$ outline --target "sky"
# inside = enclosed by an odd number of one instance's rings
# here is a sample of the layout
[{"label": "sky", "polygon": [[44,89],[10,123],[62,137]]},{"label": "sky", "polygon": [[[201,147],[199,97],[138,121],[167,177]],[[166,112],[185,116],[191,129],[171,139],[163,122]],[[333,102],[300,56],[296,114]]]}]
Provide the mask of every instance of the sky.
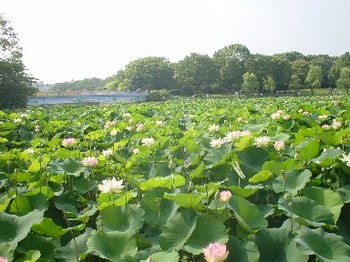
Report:
[{"label": "sky", "polygon": [[349,0],[29,0],[0,0],[0,11],[11,23],[20,40],[20,45],[23,49],[23,61],[29,73],[39,80],[49,84],[94,77],[105,78],[114,75],[132,61],[149,56],[166,57],[172,63],[178,62],[192,53],[205,54],[211,56],[220,49],[231,44],[243,44],[254,54],[258,53],[268,55],[293,51],[297,51],[303,54],[327,54],[333,56],[339,56],[350,50],[350,29]]}]

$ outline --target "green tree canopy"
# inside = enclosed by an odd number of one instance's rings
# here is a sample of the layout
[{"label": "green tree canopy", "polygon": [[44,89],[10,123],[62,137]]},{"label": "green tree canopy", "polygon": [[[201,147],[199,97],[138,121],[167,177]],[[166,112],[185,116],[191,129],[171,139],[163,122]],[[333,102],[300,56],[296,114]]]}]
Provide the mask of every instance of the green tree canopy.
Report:
[{"label": "green tree canopy", "polygon": [[291,76],[291,80],[289,86],[288,86],[290,90],[295,92],[296,95],[298,91],[299,90],[303,87],[302,86],[299,76],[298,78],[298,75],[294,74]]},{"label": "green tree canopy", "polygon": [[311,93],[313,96],[314,92],[314,89],[317,88],[321,87],[321,85],[323,77],[321,68],[318,66],[311,66],[306,78],[305,81],[306,86],[311,89]]},{"label": "green tree canopy", "polygon": [[275,89],[276,89],[276,85],[275,81],[272,76],[267,76],[269,77],[265,78],[263,84],[265,92],[266,91],[270,91],[268,92],[274,93]]},{"label": "green tree canopy", "polygon": [[243,76],[243,82],[242,87],[245,92],[246,93],[251,95],[253,92],[257,90],[259,86],[259,82],[258,82],[256,77],[254,73],[246,72]]},{"label": "green tree canopy", "polygon": [[336,59],[336,60],[333,64],[329,72],[329,78],[332,83],[335,84],[337,80],[340,76],[340,72],[342,68],[346,67],[350,67],[350,53],[348,52],[345,53]]},{"label": "green tree canopy", "polygon": [[292,69],[290,63],[281,55],[274,55],[273,57],[272,55],[271,75],[274,79],[276,83],[276,89],[279,90],[284,90],[288,89],[288,87],[292,73]]},{"label": "green tree canopy", "polygon": [[26,73],[26,69],[22,61],[22,50],[18,44],[18,37],[14,30],[10,25],[9,21],[7,20],[0,13],[0,109],[5,108],[12,108],[25,107],[27,104],[27,97],[33,95],[37,90],[33,87],[34,79]]},{"label": "green tree canopy", "polygon": [[321,87],[334,87],[334,83],[329,79],[329,74],[333,64],[336,59],[335,58],[328,55],[324,55],[320,54],[321,55],[308,55],[307,58],[311,65],[315,65],[320,67],[322,69],[323,79],[321,85]]},{"label": "green tree canopy", "polygon": [[225,47],[215,52],[213,56],[213,59],[219,68],[219,85],[228,90],[238,90],[241,85],[243,80],[242,77],[245,71],[244,64],[246,60],[250,57],[250,52],[248,48],[243,45],[239,44],[234,44]]},{"label": "green tree canopy", "polygon": [[195,53],[192,53],[177,63],[174,67],[175,69],[174,78],[180,86],[182,88],[191,88],[195,92],[207,92],[211,90],[213,86],[217,81],[218,77],[218,70],[217,66],[214,62],[208,55],[204,55]]},{"label": "green tree canopy", "polygon": [[263,87],[264,83],[264,79],[265,79],[269,76],[271,76],[272,70],[271,71],[272,65],[272,57],[259,54],[255,54],[257,55],[252,55],[246,60],[245,65],[245,70],[248,72],[254,73],[256,76],[260,87]]},{"label": "green tree canopy", "polygon": [[337,81],[337,87],[346,90],[347,95],[349,95],[350,83],[350,67],[343,67],[340,72],[340,76],[338,80]]},{"label": "green tree canopy", "polygon": [[169,89],[173,86],[174,82],[173,81],[174,71],[170,63],[166,58],[162,57],[144,57],[131,62],[126,66],[124,72],[125,80],[125,84],[128,90],[133,90],[152,90]]},{"label": "green tree canopy", "polygon": [[292,69],[292,74],[296,75],[300,79],[300,83],[303,85],[305,84],[305,80],[307,75],[309,71],[310,63],[307,61],[303,59],[298,59],[291,63]]}]

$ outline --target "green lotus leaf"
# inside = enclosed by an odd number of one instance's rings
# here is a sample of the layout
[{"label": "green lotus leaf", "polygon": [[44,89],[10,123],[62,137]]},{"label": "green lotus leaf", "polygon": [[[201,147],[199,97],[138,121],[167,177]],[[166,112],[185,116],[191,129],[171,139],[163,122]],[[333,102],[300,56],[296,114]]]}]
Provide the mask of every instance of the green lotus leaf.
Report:
[{"label": "green lotus leaf", "polygon": [[337,189],[337,191],[342,199],[343,203],[349,203],[350,201],[350,185],[344,185],[346,186]]},{"label": "green lotus leaf", "polygon": [[334,217],[333,213],[323,206],[320,205],[315,201],[305,196],[299,197],[293,197],[292,199],[291,206],[284,198],[280,198],[278,207],[285,212],[287,216],[291,217],[291,214],[299,220],[301,224],[305,224],[316,227],[327,225],[334,225]]},{"label": "green lotus leaf", "polygon": [[230,155],[231,149],[231,147],[227,145],[224,145],[219,148],[215,148],[209,151],[209,153],[204,157],[203,162],[208,168],[212,168],[212,167],[224,164],[227,159]]},{"label": "green lotus leaf", "polygon": [[174,176],[160,177],[156,177],[148,179],[147,181],[143,182],[139,184],[140,189],[144,191],[147,191],[154,188],[166,188],[170,189],[185,185],[186,182],[184,177],[180,175],[176,175]]},{"label": "green lotus leaf", "polygon": [[186,242],[184,249],[189,252],[195,255],[198,255],[203,252],[203,248],[207,247],[211,243],[219,242],[223,244],[228,241],[228,236],[226,228],[224,224],[220,221],[216,219],[207,217],[198,217],[197,222],[195,229],[190,237]]},{"label": "green lotus leaf", "polygon": [[172,252],[168,252],[162,251],[164,252],[159,252],[155,253],[150,256],[151,260],[151,261],[156,262],[165,262],[163,261],[170,262],[178,262],[180,258],[178,252],[174,251]]},{"label": "green lotus leaf", "polygon": [[81,162],[75,159],[68,158],[60,162],[59,161],[59,166],[62,171],[70,175],[76,176],[76,177],[80,176],[81,173],[84,172],[85,168],[86,167],[82,166]]},{"label": "green lotus leaf", "polygon": [[30,231],[32,226],[41,222],[43,218],[44,211],[35,210],[23,216],[10,215],[4,212],[0,213],[0,226],[1,230],[0,239],[0,243],[5,243],[9,244],[11,249],[15,249],[19,241],[23,240],[27,236]]},{"label": "green lotus leaf", "polygon": [[296,149],[298,153],[297,157],[299,158],[297,159],[302,161],[305,160],[307,161],[312,159],[315,157],[319,154],[320,147],[319,142],[315,139],[311,139],[313,140],[308,140],[304,141],[297,146]]},{"label": "green lotus leaf", "polygon": [[297,161],[291,158],[286,159],[288,160],[282,162],[274,160],[266,161],[263,165],[262,169],[264,170],[268,170],[270,171],[277,176],[279,176],[283,170],[284,173],[290,170],[299,170],[303,168],[303,166],[301,162],[297,162]]},{"label": "green lotus leaf", "polygon": [[10,206],[10,210],[9,211],[14,214],[21,215],[28,214],[28,213],[33,211],[34,210],[44,211],[48,209],[48,200],[46,196],[44,194],[38,193],[39,194],[26,196],[24,195],[17,196],[12,202]]},{"label": "green lotus leaf", "polygon": [[88,251],[87,242],[90,236],[96,232],[90,228],[87,228],[85,232],[74,239],[71,240],[67,245],[57,249],[57,253],[56,257],[57,261],[63,262],[68,261],[77,261],[77,255],[79,261],[84,259],[88,254]]},{"label": "green lotus leaf", "polygon": [[10,262],[12,262],[14,257],[14,251],[9,244],[5,243],[0,243],[0,256],[4,257],[5,258]]},{"label": "green lotus leaf", "polygon": [[229,236],[229,241],[227,244],[227,248],[229,251],[229,255],[227,259],[227,261],[231,261],[250,262],[258,262],[259,260],[260,254],[258,248],[254,242],[250,241],[245,241],[238,238],[232,235]]},{"label": "green lotus leaf", "polygon": [[197,215],[194,210],[188,209],[183,209],[183,210],[171,217],[165,225],[162,232],[159,237],[159,243],[163,251],[169,251],[180,250],[184,246],[186,242],[190,237],[195,229],[197,222]]},{"label": "green lotus leaf", "polygon": [[272,142],[273,141],[281,141],[288,142],[289,138],[290,140],[290,136],[289,134],[281,133],[273,137],[271,137]]},{"label": "green lotus leaf", "polygon": [[203,178],[206,176],[203,173],[203,172],[205,169],[205,165],[203,162],[194,169],[196,170],[194,170],[189,174],[190,178],[194,179],[199,178]]},{"label": "green lotus leaf", "polygon": [[50,218],[45,217],[41,222],[40,224],[33,225],[32,230],[35,233],[41,235],[50,237],[54,237],[56,238],[61,236],[70,230],[68,229],[64,229],[60,226],[59,226]]},{"label": "green lotus leaf", "polygon": [[123,206],[109,206],[100,211],[99,217],[97,219],[97,224],[102,231],[106,232],[110,232],[117,231],[121,232],[130,231],[135,234],[143,225],[144,221],[143,217],[145,212],[140,206],[134,205],[128,205]]},{"label": "green lotus leaf", "polygon": [[135,255],[137,251],[136,238],[131,231],[123,232],[111,232],[107,233],[102,231],[97,231],[89,237],[87,241],[88,252],[92,252],[101,258],[110,260],[114,262],[132,262]]},{"label": "green lotus leaf", "polygon": [[250,169],[254,171],[254,173],[258,172],[261,168],[265,161],[266,161],[270,158],[269,157],[266,151],[265,151],[260,148],[252,147],[248,147],[243,151],[238,153],[239,158],[242,160],[242,165],[245,167]]},{"label": "green lotus leaf", "polygon": [[302,195],[306,196],[313,200],[320,205],[326,207],[329,211],[333,213],[335,223],[336,223],[340,215],[342,207],[343,207],[343,202],[338,192],[332,191],[331,189],[316,187],[307,187],[302,190]]},{"label": "green lotus leaf", "polygon": [[240,197],[247,198],[257,192],[260,188],[261,187],[255,186],[247,186],[243,188],[242,188],[238,186],[229,186],[228,189],[235,195],[242,196]]},{"label": "green lotus leaf", "polygon": [[310,255],[315,255],[319,261],[327,262],[342,261],[349,261],[350,257],[350,246],[344,242],[343,238],[333,233],[324,232],[322,228],[315,229],[311,229],[304,227],[299,233],[295,241],[299,244],[299,248],[303,254]]},{"label": "green lotus leaf", "polygon": [[28,166],[28,171],[32,173],[34,173],[38,172],[44,168],[49,162],[51,158],[50,157],[50,156],[45,154],[41,156],[42,159],[40,163],[39,158],[33,160],[29,167]]},{"label": "green lotus leaf", "polygon": [[257,233],[254,237],[254,241],[258,248],[260,252],[260,257],[258,261],[264,262],[279,261],[303,262],[307,262],[309,257],[299,251],[293,237],[289,232],[288,228],[282,227],[280,228],[269,228],[263,229]]},{"label": "green lotus leaf", "polygon": [[269,179],[273,173],[271,171],[267,170],[262,170],[260,171],[255,175],[249,179],[249,182],[254,183],[263,182]]},{"label": "green lotus leaf", "polygon": [[7,208],[11,201],[15,196],[15,194],[12,194],[12,196],[8,195],[10,194],[8,193],[0,197],[0,212],[4,212]]},{"label": "green lotus leaf", "polygon": [[55,261],[55,250],[60,247],[60,245],[58,239],[50,238],[51,237],[46,237],[35,234],[29,234],[27,237],[18,244],[18,252],[22,254],[22,256],[24,256],[30,252],[34,250],[39,251],[40,253],[40,260],[38,261]]},{"label": "green lotus leaf", "polygon": [[152,227],[157,227],[162,228],[167,222],[169,218],[175,214],[177,207],[173,201],[169,200],[163,198],[164,190],[162,189],[155,189],[157,190],[152,190],[144,194],[144,195],[140,203],[145,212],[144,218],[147,223]]},{"label": "green lotus leaf", "polygon": [[24,256],[23,261],[28,262],[36,262],[41,256],[41,252],[38,250],[30,250],[25,253],[25,258]]},{"label": "green lotus leaf", "polygon": [[321,166],[322,167],[326,167],[330,166],[336,162],[339,158],[341,156],[342,150],[338,148],[337,149],[333,148],[328,148],[323,151],[319,157],[313,159],[313,162]]},{"label": "green lotus leaf", "polygon": [[276,193],[287,192],[291,193],[292,195],[296,195],[298,191],[304,188],[307,182],[309,182],[311,178],[312,174],[310,170],[307,169],[302,172],[297,171],[295,170],[291,170],[285,173],[284,177],[280,176],[276,177],[273,183],[273,189]]},{"label": "green lotus leaf", "polygon": [[202,211],[205,209],[204,208],[201,202],[202,202],[203,199],[207,197],[206,195],[202,194],[174,194],[164,193],[164,198],[167,199],[174,201],[176,204],[180,206],[186,208],[190,208],[198,211]]},{"label": "green lotus leaf", "polygon": [[252,233],[259,229],[267,227],[268,223],[264,216],[260,211],[257,206],[245,199],[239,196],[235,195],[229,200],[228,204],[229,208],[234,212],[237,221],[242,228],[247,231]]}]

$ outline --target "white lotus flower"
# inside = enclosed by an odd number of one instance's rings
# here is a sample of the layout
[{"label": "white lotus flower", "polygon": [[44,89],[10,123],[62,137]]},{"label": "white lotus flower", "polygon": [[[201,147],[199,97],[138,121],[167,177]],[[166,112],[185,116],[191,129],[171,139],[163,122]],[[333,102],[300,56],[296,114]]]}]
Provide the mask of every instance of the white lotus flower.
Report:
[{"label": "white lotus flower", "polygon": [[98,185],[98,189],[103,193],[119,193],[125,186],[122,185],[123,181],[124,180],[116,180],[114,176],[112,179],[108,179],[102,180],[102,184]]},{"label": "white lotus flower", "polygon": [[155,139],[152,137],[148,138],[143,138],[141,141],[144,147],[145,146],[149,147],[151,146],[155,143]]}]

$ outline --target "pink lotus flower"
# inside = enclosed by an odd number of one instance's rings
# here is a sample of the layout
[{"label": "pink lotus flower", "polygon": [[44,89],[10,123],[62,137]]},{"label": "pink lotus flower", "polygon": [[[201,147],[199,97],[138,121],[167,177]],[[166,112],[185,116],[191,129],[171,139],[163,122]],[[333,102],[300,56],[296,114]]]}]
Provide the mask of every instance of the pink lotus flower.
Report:
[{"label": "pink lotus flower", "polygon": [[226,190],[227,191],[221,191],[220,194],[220,201],[224,203],[227,203],[230,199],[232,197],[232,193],[230,191]]},{"label": "pink lotus flower", "polygon": [[221,244],[217,242],[216,243],[212,243],[208,245],[209,246],[203,249],[204,257],[207,262],[223,262],[228,257],[229,251],[226,251],[226,246],[225,244]]},{"label": "pink lotus flower", "polygon": [[145,127],[144,124],[141,123],[137,125],[136,130],[138,132],[142,131],[144,128]]},{"label": "pink lotus flower", "polygon": [[0,262],[8,262],[7,258],[0,256]]},{"label": "pink lotus flower", "polygon": [[90,167],[95,167],[98,163],[98,161],[96,157],[86,157],[82,160],[82,164],[85,166]]},{"label": "pink lotus flower", "polygon": [[63,146],[67,148],[67,147],[71,147],[77,142],[76,139],[72,138],[67,138],[63,139],[61,143]]},{"label": "pink lotus flower", "polygon": [[274,146],[277,151],[283,151],[285,148],[285,143],[282,141],[276,141],[274,145]]},{"label": "pink lotus flower", "polygon": [[342,125],[342,123],[337,121],[334,121],[332,124],[333,129],[340,129]]},{"label": "pink lotus flower", "polygon": [[106,129],[115,125],[116,123],[116,121],[114,120],[112,121],[107,121],[104,126],[105,130]]}]

